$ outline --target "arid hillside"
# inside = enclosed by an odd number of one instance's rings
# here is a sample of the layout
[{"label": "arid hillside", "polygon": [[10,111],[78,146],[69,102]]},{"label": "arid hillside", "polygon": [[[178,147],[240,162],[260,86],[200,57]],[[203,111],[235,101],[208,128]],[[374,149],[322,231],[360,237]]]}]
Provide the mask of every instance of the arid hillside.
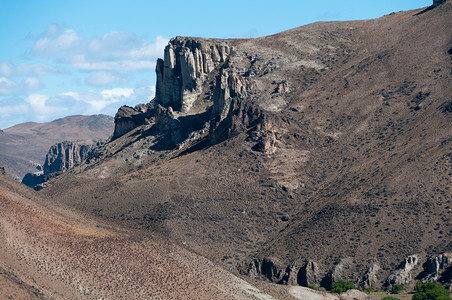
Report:
[{"label": "arid hillside", "polygon": [[[63,206],[55,205],[50,209],[36,203],[42,202],[35,193],[4,175],[0,175],[0,254],[0,299],[275,299],[275,298],[233,275],[205,258],[154,234],[148,234],[111,225],[79,214]],[[278,297],[292,299],[287,291],[276,289],[272,293]]]},{"label": "arid hillside", "polygon": [[350,280],[360,287],[388,288],[394,284],[412,285],[417,281],[438,281],[451,285],[452,225],[451,221],[452,125],[452,4],[449,0],[437,6],[387,15],[375,20],[315,23],[270,36],[254,39],[223,40],[180,37],[171,40],[165,50],[164,59],[157,62],[156,97],[152,102],[134,107],[121,107],[115,118],[114,138],[95,152],[85,163],[47,182],[39,194],[41,204],[49,207],[61,205],[73,208],[76,212],[143,235],[154,234],[181,245],[234,272],[279,283],[305,286],[311,283],[328,288],[337,280]]}]

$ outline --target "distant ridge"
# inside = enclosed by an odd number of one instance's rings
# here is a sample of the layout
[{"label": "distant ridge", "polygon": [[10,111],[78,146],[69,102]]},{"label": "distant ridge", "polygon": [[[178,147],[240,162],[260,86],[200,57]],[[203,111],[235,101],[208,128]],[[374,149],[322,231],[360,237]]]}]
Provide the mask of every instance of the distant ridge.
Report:
[{"label": "distant ridge", "polygon": [[26,173],[31,173],[37,171],[36,167],[43,164],[47,153],[50,147],[54,144],[64,141],[81,141],[106,139],[112,135],[114,126],[113,118],[109,116],[100,114],[88,116],[77,115],[64,117],[50,122],[43,123],[29,122],[23,123],[4,129],[0,135],[0,166],[5,167],[7,174],[16,179],[21,180]]}]

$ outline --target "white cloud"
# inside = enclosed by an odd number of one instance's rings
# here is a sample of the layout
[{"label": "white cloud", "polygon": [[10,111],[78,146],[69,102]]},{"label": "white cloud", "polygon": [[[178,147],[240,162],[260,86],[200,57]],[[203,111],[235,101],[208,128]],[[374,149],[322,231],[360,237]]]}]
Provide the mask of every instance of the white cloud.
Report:
[{"label": "white cloud", "polygon": [[66,103],[67,106],[71,106],[76,110],[78,114],[96,114],[101,113],[114,115],[119,107],[122,105],[129,105],[133,106],[139,103],[147,103],[154,97],[155,91],[155,86],[137,86],[135,89],[131,88],[120,88],[106,89],[99,92],[91,91],[83,93],[79,93],[71,91],[63,93],[61,93],[54,98],[62,102]]},{"label": "white cloud", "polygon": [[134,92],[134,90],[130,88],[116,88],[108,90],[103,90],[101,93],[102,96],[106,99],[118,99],[122,97],[126,97],[127,98],[131,96]]},{"label": "white cloud", "polygon": [[35,93],[23,98],[19,97],[11,98],[0,98],[0,126],[7,127],[18,123],[17,119],[21,121],[29,120],[43,122],[51,121],[64,116],[77,114],[88,115],[103,113],[109,115],[114,115],[120,106],[124,105],[135,106],[136,104],[149,102],[154,96],[156,87],[148,85],[148,81],[144,80],[139,82],[135,88],[120,88],[106,89],[99,91],[91,91],[80,93],[73,91],[69,91],[52,96],[40,93]]},{"label": "white cloud", "polygon": [[13,93],[18,90],[18,84],[15,82],[9,79],[4,77],[0,77],[0,95],[12,94]]},{"label": "white cloud", "polygon": [[71,29],[67,29],[56,36],[54,36],[58,33],[58,29],[54,28],[54,24],[51,29],[48,30],[48,33],[54,33],[40,39],[33,45],[32,50],[37,56],[44,57],[48,57],[57,54],[62,51],[72,49],[78,46],[79,42],[81,42],[81,39],[78,35],[75,30]]},{"label": "white cloud", "polygon": [[76,62],[72,64],[72,67],[79,70],[88,71],[106,70],[107,71],[147,71],[155,69],[155,61],[148,61],[142,60],[138,61],[128,60],[120,60],[118,61],[107,61],[89,62],[85,61],[81,62]]},{"label": "white cloud", "polygon": [[11,98],[0,99],[0,128],[7,128],[18,123],[27,121],[26,117],[30,109],[28,104],[27,106],[20,98],[11,97]]},{"label": "white cloud", "polygon": [[41,82],[38,78],[34,77],[28,77],[23,80],[23,89],[30,90],[37,90],[42,88],[43,86]]},{"label": "white cloud", "polygon": [[33,77],[29,77],[25,78],[19,83],[5,77],[0,77],[0,95],[6,95],[23,92],[33,90],[37,90],[43,88],[43,86],[39,78]]},{"label": "white cloud", "polygon": [[161,36],[157,36],[154,41],[150,42],[139,36],[133,33],[113,31],[98,37],[84,38],[80,37],[76,31],[72,29],[64,29],[60,28],[56,25],[51,25],[48,30],[33,46],[32,50],[35,55],[39,57],[54,57],[59,62],[70,64],[73,68],[81,70],[108,71],[108,70],[123,71],[130,71],[153,70],[155,67],[155,61],[157,57],[162,56],[164,47],[169,40]]},{"label": "white cloud", "polygon": [[46,105],[46,103],[49,98],[47,95],[39,94],[30,94],[25,100],[31,107],[35,112],[42,113],[40,114],[44,113],[49,109]]},{"label": "white cloud", "polygon": [[0,63],[0,75],[7,77],[19,76],[40,75],[46,75],[50,74],[63,73],[55,67],[41,63],[37,64],[30,64],[22,63],[16,66],[9,61],[5,60]]},{"label": "white cloud", "polygon": [[23,104],[21,105],[14,105],[0,106],[0,116],[2,116],[2,118],[5,118],[11,115],[18,114],[22,114],[27,111],[29,107],[27,105]]},{"label": "white cloud", "polygon": [[89,85],[96,86],[104,86],[109,85],[113,83],[119,82],[124,83],[127,81],[119,75],[115,73],[102,71],[100,71],[92,74],[88,77],[85,79],[85,83]]},{"label": "white cloud", "polygon": [[59,96],[63,96],[63,97],[65,96],[70,97],[78,101],[80,100],[80,98],[79,94],[75,92],[70,91],[68,92],[60,93]]}]

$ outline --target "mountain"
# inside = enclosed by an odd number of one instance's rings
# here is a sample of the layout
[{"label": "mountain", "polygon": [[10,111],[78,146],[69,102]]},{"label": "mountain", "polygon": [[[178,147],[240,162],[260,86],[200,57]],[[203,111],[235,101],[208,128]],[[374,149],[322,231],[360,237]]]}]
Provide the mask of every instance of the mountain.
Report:
[{"label": "mountain", "polygon": [[[339,279],[352,281],[362,287],[369,286],[378,288],[400,282],[411,285],[414,277],[424,272],[423,264],[452,250],[450,236],[451,110],[451,1],[424,9],[391,14],[375,20],[315,23],[271,36],[254,39],[226,40],[178,37],[171,40],[165,50],[164,59],[157,62],[156,97],[152,103],[135,107],[122,107],[116,116],[114,139],[99,149],[87,163],[55,179],[43,193],[46,197],[127,227],[160,233],[215,261],[235,268],[238,264],[241,272],[253,276],[263,276],[275,282],[281,281],[287,267],[293,266],[292,278],[309,264],[317,266],[314,283],[327,287]],[[399,265],[407,265],[407,261],[413,262],[405,277],[397,277]]]},{"label": "mountain", "polygon": [[69,116],[51,122],[43,123],[38,123],[30,122],[19,124],[3,130],[0,134],[0,165],[5,167],[8,175],[18,179],[22,179],[26,173],[32,173],[37,171],[37,167],[41,166],[44,162],[46,154],[52,145],[64,141],[81,141],[106,139],[112,135],[114,126],[112,117],[104,115],[94,115],[92,116]]},{"label": "mountain", "polygon": [[38,202],[47,207],[60,207],[138,236],[154,235],[202,257],[243,278],[276,297],[291,299],[296,297],[292,289],[267,282],[306,286],[312,283],[328,289],[339,280],[351,281],[361,288],[389,288],[396,283],[411,287],[416,281],[438,281],[448,286],[452,285],[450,177],[452,166],[451,136],[452,78],[452,1],[446,0],[427,8],[390,14],[374,20],[316,23],[262,38],[224,40],[186,37],[175,37],[165,49],[164,59],[157,61],[156,97],[152,102],[134,107],[121,107],[115,117],[115,129],[111,140],[99,148],[84,162],[45,183],[47,187],[37,192]]}]

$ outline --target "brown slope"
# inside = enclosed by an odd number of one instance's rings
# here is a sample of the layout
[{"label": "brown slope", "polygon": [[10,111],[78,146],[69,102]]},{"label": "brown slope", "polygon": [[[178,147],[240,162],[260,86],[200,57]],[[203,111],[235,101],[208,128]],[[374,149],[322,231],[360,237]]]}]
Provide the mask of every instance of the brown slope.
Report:
[{"label": "brown slope", "polygon": [[[0,283],[2,296],[15,295],[23,296],[30,295],[39,299],[97,299],[101,298],[114,299],[274,299],[269,295],[265,294],[246,282],[225,271],[206,259],[155,235],[142,235],[84,217],[61,206],[56,209],[48,209],[36,203],[42,201],[33,192],[2,175],[0,179],[0,267],[2,271]],[[11,283],[23,289],[11,292]]]},{"label": "brown slope", "polygon": [[444,5],[417,15],[422,10],[401,13],[362,23],[362,27],[354,29],[351,38],[356,41],[354,53],[311,86],[309,90],[296,97],[293,105],[307,107],[304,118],[298,119],[322,130],[325,136],[333,138],[321,151],[327,167],[333,170],[319,188],[319,192],[308,201],[305,210],[299,213],[292,224],[265,246],[263,255],[273,255],[291,262],[309,259],[320,261],[329,268],[342,258],[351,257],[365,269],[370,261],[379,261],[385,272],[401,263],[402,257],[414,253],[434,255],[451,249],[450,199],[451,145],[451,114],[445,107],[450,106],[451,78],[451,57],[448,51],[452,45],[450,29],[452,9],[449,1]]},{"label": "brown slope", "polygon": [[36,166],[44,163],[46,153],[53,144],[64,141],[80,141],[106,139],[112,135],[114,123],[112,117],[104,115],[95,115],[91,116],[70,116],[46,123],[37,123],[31,122],[19,124],[3,130],[0,134],[0,165],[5,167],[8,175],[20,179],[27,173],[32,172],[36,172]]},{"label": "brown slope", "polygon": [[[283,267],[292,262],[302,263],[309,259],[318,262],[323,277],[343,258],[354,257],[351,274],[343,274],[343,279],[362,283],[360,278],[371,262],[376,261],[383,269],[378,275],[377,288],[408,254],[418,253],[423,263],[427,255],[436,255],[452,249],[447,235],[450,231],[450,153],[451,35],[451,2],[447,1],[435,9],[402,12],[369,21],[316,23],[260,39],[220,41],[234,48],[227,60],[208,75],[202,85],[202,94],[194,103],[196,112],[215,101],[219,87],[211,85],[223,79],[221,72],[234,72],[247,88],[246,96],[241,95],[237,118],[220,134],[214,131],[215,144],[208,147],[195,138],[174,148],[172,137],[159,132],[154,125],[143,125],[106,145],[90,163],[55,180],[43,193],[51,199],[129,226],[158,232],[187,245],[212,259],[234,265],[251,255],[277,257]],[[248,123],[260,109],[276,124],[268,133],[257,130]],[[256,150],[256,137],[274,136],[275,149],[266,154]],[[170,44],[176,48],[178,43],[199,43],[211,49],[217,40],[180,38]],[[208,141],[213,136],[198,131],[198,135]],[[228,133],[245,129],[233,138]]]}]

